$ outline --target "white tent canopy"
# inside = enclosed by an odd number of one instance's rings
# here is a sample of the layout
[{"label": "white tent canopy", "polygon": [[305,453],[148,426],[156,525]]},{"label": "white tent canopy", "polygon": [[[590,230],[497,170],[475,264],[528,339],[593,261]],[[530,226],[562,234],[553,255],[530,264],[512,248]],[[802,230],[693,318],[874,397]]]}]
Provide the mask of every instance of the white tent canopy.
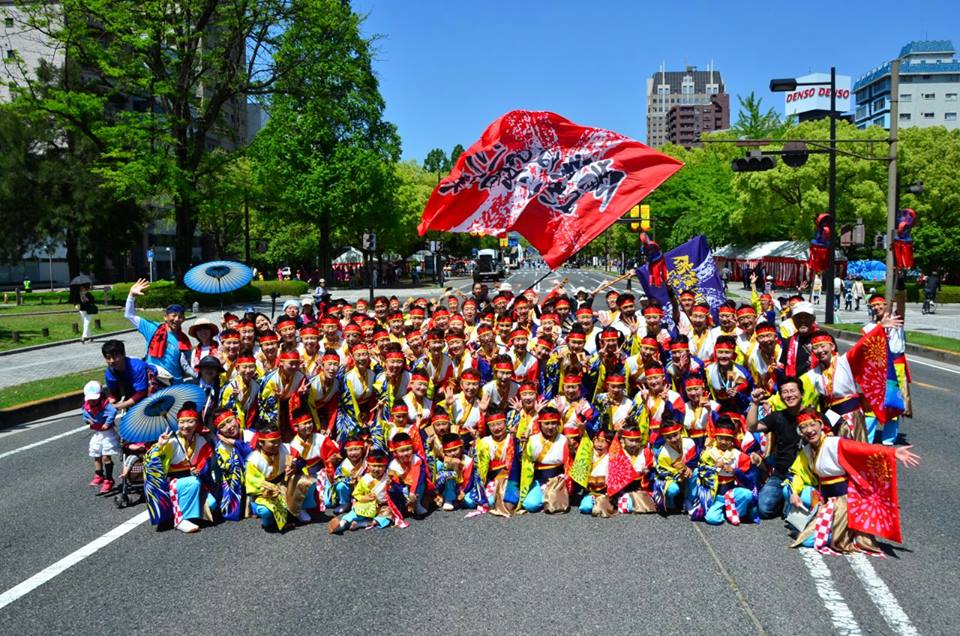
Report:
[{"label": "white tent canopy", "polygon": [[361,251],[349,246],[343,253],[333,260],[333,264],[348,264],[363,263],[363,255]]}]

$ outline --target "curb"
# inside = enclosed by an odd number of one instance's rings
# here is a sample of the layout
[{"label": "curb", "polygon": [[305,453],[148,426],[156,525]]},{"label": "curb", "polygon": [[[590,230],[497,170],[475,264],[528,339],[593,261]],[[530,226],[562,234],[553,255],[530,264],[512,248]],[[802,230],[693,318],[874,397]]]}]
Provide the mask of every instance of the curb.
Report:
[{"label": "curb", "polygon": [[[70,344],[81,343],[81,338],[64,340],[18,348],[4,351],[0,351],[0,357],[35,351]],[[137,332],[137,328],[131,328],[122,330],[100,334],[90,338],[90,342],[100,339],[107,339],[114,336]],[[184,319],[184,324],[188,321],[196,318],[196,316],[192,316]]]},{"label": "curb", "polygon": [[35,420],[53,416],[68,411],[76,409],[78,404],[82,403],[83,391],[79,390],[32,402],[0,410],[0,429],[9,428]]},{"label": "curb", "polygon": [[[905,346],[906,353],[912,355],[960,366],[960,353],[924,346],[912,344],[908,342]],[[855,342],[860,339],[860,334],[854,333],[833,328],[828,326],[820,325],[820,327],[832,335],[835,339],[847,342]]]}]

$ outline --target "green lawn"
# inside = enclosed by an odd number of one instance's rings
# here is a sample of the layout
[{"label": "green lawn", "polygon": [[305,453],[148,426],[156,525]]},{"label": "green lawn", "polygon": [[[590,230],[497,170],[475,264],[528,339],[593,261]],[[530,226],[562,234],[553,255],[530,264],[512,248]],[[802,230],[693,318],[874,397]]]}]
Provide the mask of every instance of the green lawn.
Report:
[{"label": "green lawn", "polygon": [[[913,331],[908,330],[906,333],[906,339],[908,343],[932,348],[944,350],[956,353],[960,353],[960,339],[939,336],[923,332]],[[860,333],[860,324],[838,324],[828,325],[832,328],[853,333]]]},{"label": "green lawn", "polygon": [[[58,312],[71,313],[78,315],[73,305],[64,303],[62,304],[50,304],[48,305],[26,304],[18,306],[14,305],[0,305],[0,320],[5,316],[29,313],[54,313]],[[123,310],[121,306],[99,305],[100,312],[115,312]]]},{"label": "green lawn", "polygon": [[[73,324],[82,325],[79,313],[42,316],[25,316],[19,317],[0,314],[0,351],[40,344],[78,338],[78,334],[73,331]],[[91,325],[91,335],[96,336],[104,333],[131,328],[131,323],[124,318],[122,312],[111,311],[98,314],[92,318],[101,320],[101,329],[96,329],[95,325]],[[152,320],[162,321],[162,311],[146,311],[137,314]],[[14,342],[12,338],[12,331],[20,331],[20,342]],[[51,334],[46,337],[41,334],[44,327],[49,328]]]},{"label": "green lawn", "polygon": [[[100,368],[52,378],[44,379],[0,389],[0,409],[6,408],[83,389],[84,384],[90,380],[97,380],[103,382],[104,368]],[[82,407],[82,397],[78,396],[76,407]]]}]

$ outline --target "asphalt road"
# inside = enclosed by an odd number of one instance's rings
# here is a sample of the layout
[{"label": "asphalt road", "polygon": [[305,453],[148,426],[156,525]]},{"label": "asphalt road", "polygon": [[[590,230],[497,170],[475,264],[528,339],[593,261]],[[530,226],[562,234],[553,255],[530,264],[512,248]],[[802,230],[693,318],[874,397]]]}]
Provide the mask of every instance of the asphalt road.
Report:
[{"label": "asphalt road", "polygon": [[[256,521],[223,524],[194,535],[155,531],[145,522],[143,506],[120,511],[86,485],[92,472],[86,454],[87,438],[76,414],[0,432],[0,626],[9,634],[202,632],[211,634],[322,631],[329,633],[487,633],[497,631],[540,633],[606,633],[933,634],[960,633],[960,602],[951,582],[960,564],[955,539],[960,504],[954,465],[960,452],[954,425],[960,405],[956,390],[960,368],[917,360],[912,363],[916,417],[906,425],[907,436],[924,461],[919,469],[899,472],[905,545],[887,547],[887,559],[831,557],[790,549],[787,530],[780,520],[738,527],[694,524],[684,517],[637,516],[596,519],[580,515],[464,518],[462,512],[437,514],[404,530],[366,531],[331,537],[319,523],[281,535],[264,535]],[[572,284],[594,287],[599,274],[572,272]],[[514,289],[531,283],[533,272],[513,276]]]}]

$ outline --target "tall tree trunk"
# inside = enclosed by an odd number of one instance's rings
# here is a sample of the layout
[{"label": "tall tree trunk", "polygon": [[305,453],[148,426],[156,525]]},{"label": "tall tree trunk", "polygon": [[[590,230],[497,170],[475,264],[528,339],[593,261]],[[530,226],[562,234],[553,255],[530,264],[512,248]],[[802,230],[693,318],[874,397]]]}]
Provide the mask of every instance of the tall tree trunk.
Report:
[{"label": "tall tree trunk", "polygon": [[320,243],[319,247],[320,263],[320,269],[322,277],[326,279],[329,285],[333,283],[333,279],[331,265],[330,240],[330,220],[327,212],[324,208],[320,214]]},{"label": "tall tree trunk", "polygon": [[78,240],[75,231],[67,228],[64,239],[64,244],[66,251],[66,258],[70,279],[80,274],[80,260]]},{"label": "tall tree trunk", "polygon": [[196,224],[193,206],[181,197],[175,205],[176,232],[174,245],[175,249],[175,271],[177,281],[182,281],[183,276],[190,267],[192,262],[192,255],[193,237]]}]

